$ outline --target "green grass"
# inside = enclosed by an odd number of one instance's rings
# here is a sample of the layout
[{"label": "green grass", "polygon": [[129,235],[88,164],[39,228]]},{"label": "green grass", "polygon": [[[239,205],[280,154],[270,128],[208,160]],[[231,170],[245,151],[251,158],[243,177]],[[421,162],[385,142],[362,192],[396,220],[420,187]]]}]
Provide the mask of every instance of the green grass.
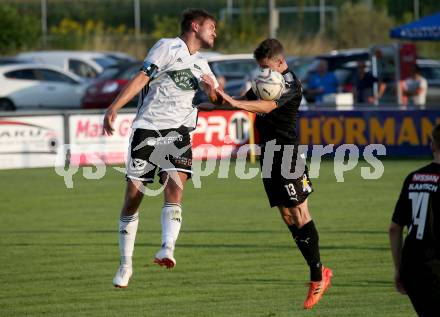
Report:
[{"label": "green grass", "polygon": [[230,174],[230,179],[217,179],[216,174],[202,179],[202,189],[195,189],[190,182],[185,191],[183,224],[175,255],[178,263],[174,270],[165,270],[153,264],[152,259],[160,244],[160,213],[163,197],[145,198],[142,207],[134,263],[134,274],[128,289],[114,289],[110,283],[118,265],[117,223],[124,187],[123,175],[110,168],[102,180],[86,180],[78,173],[74,178],[74,189],[66,189],[63,180],[51,169],[36,169],[0,171],[0,257],[1,263],[0,316],[203,316],[399,316],[415,316],[408,298],[397,294],[393,289],[392,278],[393,273],[386,229],[403,179],[408,172],[428,161],[385,161],[385,172],[381,180],[362,180],[359,167],[347,174],[345,183],[337,183],[333,174],[333,163],[329,161],[322,163],[320,178],[314,180],[315,191],[310,198],[310,209],[320,232],[321,255],[323,262],[335,271],[333,285],[319,304],[311,311],[303,311],[301,307],[305,296],[308,271],[304,260],[295,246],[276,209],[269,209],[260,179],[240,180]]}]

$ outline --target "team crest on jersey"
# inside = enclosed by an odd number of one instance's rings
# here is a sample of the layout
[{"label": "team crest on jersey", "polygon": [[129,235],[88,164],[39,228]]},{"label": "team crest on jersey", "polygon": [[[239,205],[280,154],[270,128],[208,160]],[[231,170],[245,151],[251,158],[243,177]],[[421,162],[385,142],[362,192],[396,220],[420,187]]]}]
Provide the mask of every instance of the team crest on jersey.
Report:
[{"label": "team crest on jersey", "polygon": [[185,90],[197,90],[198,86],[198,82],[196,78],[193,74],[190,69],[181,69],[183,70],[171,71],[167,72],[167,73],[174,82],[180,89]]},{"label": "team crest on jersey", "polygon": [[310,193],[312,190],[307,177],[306,175],[303,175],[302,182],[302,186],[303,192],[305,192]]}]

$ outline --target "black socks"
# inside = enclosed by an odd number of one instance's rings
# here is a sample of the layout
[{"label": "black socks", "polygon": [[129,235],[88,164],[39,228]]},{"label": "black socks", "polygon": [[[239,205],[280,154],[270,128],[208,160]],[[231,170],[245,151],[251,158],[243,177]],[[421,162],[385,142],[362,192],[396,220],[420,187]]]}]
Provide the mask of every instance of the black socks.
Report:
[{"label": "black socks", "polygon": [[310,281],[322,281],[322,265],[320,261],[319,244],[319,236],[315,226],[313,220],[305,224],[302,228],[298,228],[295,224],[288,226],[288,227],[292,234],[292,236],[306,261],[310,268]]}]

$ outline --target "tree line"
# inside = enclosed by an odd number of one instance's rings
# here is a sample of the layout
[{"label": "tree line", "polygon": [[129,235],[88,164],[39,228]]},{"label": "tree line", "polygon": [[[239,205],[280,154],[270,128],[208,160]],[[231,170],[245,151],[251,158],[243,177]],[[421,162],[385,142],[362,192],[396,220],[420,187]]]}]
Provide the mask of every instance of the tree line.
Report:
[{"label": "tree line", "polygon": [[[0,54],[13,54],[19,51],[33,49],[59,49],[122,50],[141,57],[158,38],[176,35],[181,11],[189,7],[202,7],[214,14],[219,20],[216,50],[227,52],[247,51],[268,35],[268,13],[256,13],[255,8],[265,8],[268,0],[232,0],[233,8],[240,8],[240,14],[225,15],[226,0],[209,1],[191,0],[140,0],[141,12],[141,36],[135,38],[133,0],[47,0],[47,8],[48,41],[42,41],[41,26],[41,0],[2,0],[0,7]],[[325,31],[320,30],[319,12],[301,11],[280,15],[278,37],[285,42],[289,54],[306,55],[339,48],[367,47],[372,44],[389,42],[388,31],[392,26],[411,21],[414,17],[413,1],[387,0],[360,0],[356,1],[338,0],[326,0],[326,5],[333,9],[326,12]],[[276,0],[277,7],[295,6],[299,8],[318,7],[320,0]],[[420,17],[440,10],[440,0],[425,0],[420,2]],[[435,56],[440,50],[438,44],[421,43],[421,49],[428,55]]]}]

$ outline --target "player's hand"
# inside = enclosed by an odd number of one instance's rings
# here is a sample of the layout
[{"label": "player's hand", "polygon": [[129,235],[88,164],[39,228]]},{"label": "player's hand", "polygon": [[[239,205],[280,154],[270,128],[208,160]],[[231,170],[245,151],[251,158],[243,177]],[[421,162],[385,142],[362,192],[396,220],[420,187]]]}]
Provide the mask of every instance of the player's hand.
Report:
[{"label": "player's hand", "polygon": [[103,132],[104,136],[106,134],[110,136],[113,135],[114,130],[113,125],[114,122],[117,116],[117,112],[110,108],[106,111],[103,122]]},{"label": "player's hand", "polygon": [[394,280],[395,287],[398,292],[404,295],[406,295],[407,294],[401,281],[400,274],[397,270],[395,273]]},{"label": "player's hand", "polygon": [[220,89],[216,89],[216,93],[222,97],[224,101],[228,103],[233,107],[237,107],[238,102],[222,90]]},{"label": "player's hand", "polygon": [[201,78],[201,81],[203,85],[206,92],[208,93],[215,90],[215,83],[213,79],[210,75],[207,74],[203,74]]}]

